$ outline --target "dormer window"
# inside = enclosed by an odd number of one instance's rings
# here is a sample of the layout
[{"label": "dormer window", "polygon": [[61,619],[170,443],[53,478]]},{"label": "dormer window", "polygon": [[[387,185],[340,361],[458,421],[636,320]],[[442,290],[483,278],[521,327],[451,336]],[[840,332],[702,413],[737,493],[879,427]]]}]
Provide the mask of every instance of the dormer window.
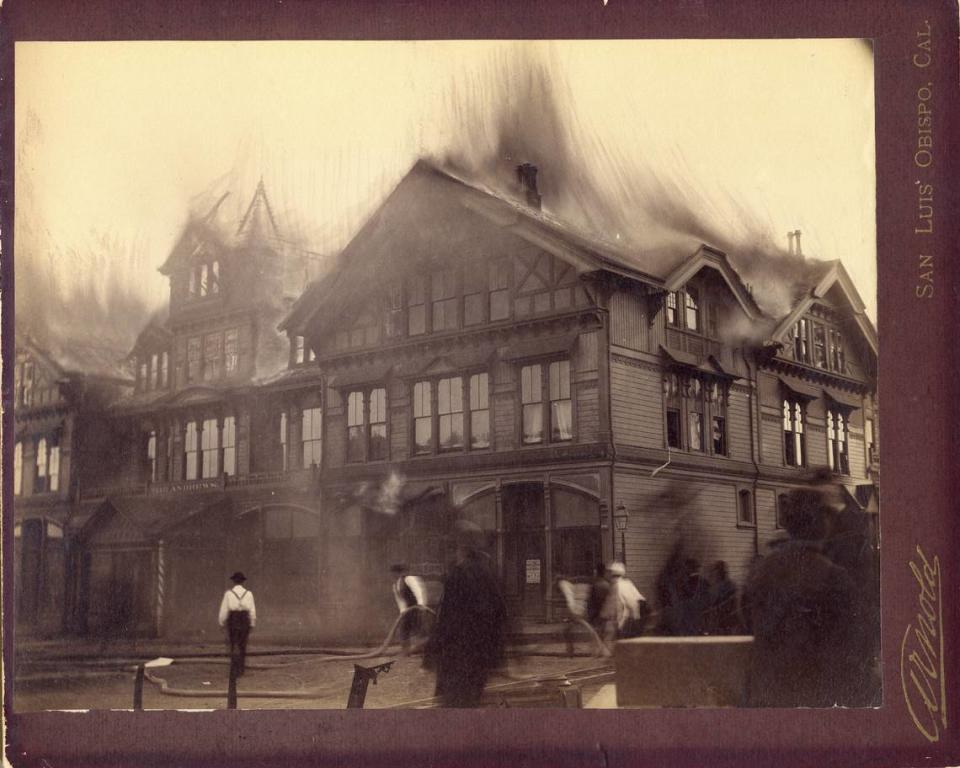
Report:
[{"label": "dormer window", "polygon": [[822,325],[818,324],[814,324],[813,342],[814,350],[814,364],[819,368],[827,368],[827,354],[826,331]]},{"label": "dormer window", "polygon": [[700,331],[700,315],[699,292],[695,287],[687,287],[685,290],[685,320],[687,329],[695,331]]},{"label": "dormer window", "polygon": [[810,362],[808,335],[808,324],[806,318],[799,320],[794,327],[794,351],[795,359],[799,362],[806,363]]},{"label": "dormer window", "polygon": [[215,259],[211,261],[195,264],[189,276],[189,296],[194,297],[204,297],[218,294],[220,289],[220,272],[219,261]]},{"label": "dormer window", "polygon": [[668,327],[678,328],[700,333],[703,325],[701,314],[702,309],[700,290],[692,285],[679,290],[667,293],[665,300],[665,319]]},{"label": "dormer window", "polygon": [[311,362],[315,360],[315,354],[312,348],[307,347],[304,336],[297,335],[293,337],[294,364],[300,365],[306,362]]}]

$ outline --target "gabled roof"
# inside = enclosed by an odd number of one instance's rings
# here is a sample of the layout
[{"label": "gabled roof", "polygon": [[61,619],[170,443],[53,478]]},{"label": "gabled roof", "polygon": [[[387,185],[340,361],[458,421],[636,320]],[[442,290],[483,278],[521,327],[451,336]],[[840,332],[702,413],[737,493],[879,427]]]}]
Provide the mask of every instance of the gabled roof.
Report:
[{"label": "gabled roof", "polygon": [[280,239],[280,234],[267,196],[262,177],[261,177],[248,207],[238,226],[236,234],[244,238],[251,239],[263,238]]},{"label": "gabled roof", "polygon": [[124,366],[125,353],[112,347],[70,339],[57,339],[56,345],[42,345],[25,331],[18,329],[15,334],[17,347],[28,350],[35,360],[45,367],[54,379],[65,380],[75,376],[94,378],[127,384],[133,384],[132,373]]},{"label": "gabled roof", "polygon": [[173,337],[171,331],[156,321],[151,319],[138,335],[128,357],[133,357],[140,349],[145,348],[149,349],[161,346],[169,345]]},{"label": "gabled roof", "polygon": [[711,268],[717,271],[725,282],[750,320],[755,320],[762,314],[737,272],[733,268],[724,252],[706,245],[702,245],[699,249],[687,259],[679,264],[664,280],[664,288],[668,291],[676,291],[704,268]]},{"label": "gabled roof", "polygon": [[848,305],[853,318],[874,355],[878,355],[878,338],[876,330],[866,314],[864,304],[850,277],[839,260],[828,262],[826,269],[817,282],[809,287],[807,291],[797,302],[790,313],[783,318],[774,330],[772,337],[776,342],[784,340],[798,320],[814,305],[822,300],[835,288],[839,291]]}]

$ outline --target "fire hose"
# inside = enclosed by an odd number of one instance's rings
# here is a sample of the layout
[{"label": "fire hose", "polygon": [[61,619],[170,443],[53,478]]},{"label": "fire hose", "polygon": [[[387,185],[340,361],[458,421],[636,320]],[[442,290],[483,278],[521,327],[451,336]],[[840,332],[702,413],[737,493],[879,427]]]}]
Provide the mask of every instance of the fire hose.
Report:
[{"label": "fire hose", "polygon": [[[352,661],[368,659],[386,655],[385,651],[389,648],[400,624],[406,614],[417,610],[426,612],[435,616],[435,612],[427,606],[417,604],[409,607],[400,612],[390,629],[383,643],[374,650],[358,654],[346,655],[328,654],[291,662],[273,664],[261,663],[252,663],[245,665],[252,669],[279,669],[305,663],[339,661]],[[167,695],[189,697],[218,697],[227,695],[227,690],[178,688],[171,687],[167,680],[156,676],[151,669],[146,669],[145,678],[158,687],[160,692]],[[244,698],[315,698],[331,691],[330,687],[306,689],[298,691],[280,690],[244,691]],[[182,658],[172,662],[180,664],[230,664],[228,659],[208,659]]]}]

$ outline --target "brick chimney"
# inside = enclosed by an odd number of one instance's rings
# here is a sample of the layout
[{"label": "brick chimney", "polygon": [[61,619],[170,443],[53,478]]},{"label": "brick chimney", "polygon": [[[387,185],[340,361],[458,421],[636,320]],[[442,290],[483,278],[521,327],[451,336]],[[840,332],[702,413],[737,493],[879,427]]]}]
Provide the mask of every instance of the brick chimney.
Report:
[{"label": "brick chimney", "polygon": [[538,191],[537,180],[538,168],[534,165],[527,162],[517,166],[517,176],[520,186],[521,191],[528,205],[539,210],[541,207],[541,196]]}]

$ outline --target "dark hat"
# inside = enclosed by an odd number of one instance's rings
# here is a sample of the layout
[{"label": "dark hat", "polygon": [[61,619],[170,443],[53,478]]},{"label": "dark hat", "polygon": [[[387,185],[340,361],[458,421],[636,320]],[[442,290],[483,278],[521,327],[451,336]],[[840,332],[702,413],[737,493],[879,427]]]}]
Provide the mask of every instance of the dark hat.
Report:
[{"label": "dark hat", "polygon": [[231,581],[238,584],[246,581],[245,575],[241,572],[237,570],[230,578]]}]

